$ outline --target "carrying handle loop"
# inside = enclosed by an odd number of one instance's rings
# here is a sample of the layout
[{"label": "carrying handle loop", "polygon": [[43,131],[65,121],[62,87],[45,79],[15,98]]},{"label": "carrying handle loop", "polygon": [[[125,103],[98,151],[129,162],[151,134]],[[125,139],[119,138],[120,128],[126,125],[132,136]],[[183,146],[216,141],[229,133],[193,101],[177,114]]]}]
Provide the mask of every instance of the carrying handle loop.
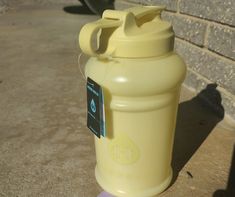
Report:
[{"label": "carrying handle loop", "polygon": [[[136,23],[140,19],[141,19],[149,14],[153,14],[157,16],[159,16],[162,10],[166,9],[165,8],[164,6],[139,6],[141,7],[136,7],[128,9],[123,11],[113,10],[108,10],[104,11],[102,18],[102,19],[99,20],[91,23],[86,24],[81,30],[79,36],[79,41],[80,47],[85,54],[92,56],[98,56],[103,57],[111,55],[114,49],[110,49],[110,48],[106,46],[108,50],[102,51],[104,50],[99,50],[102,45],[102,43],[98,43],[99,48],[97,49],[94,47],[93,38],[97,38],[100,30],[111,28],[116,28],[122,26],[123,30],[123,33],[125,33],[125,30],[134,25],[137,29]],[[107,36],[106,40],[110,39]],[[105,43],[108,44],[108,42]]]},{"label": "carrying handle loop", "polygon": [[101,30],[107,28],[115,28],[121,25],[121,21],[116,21],[108,19],[101,19],[95,22],[86,24],[81,30],[79,36],[79,41],[80,47],[84,53],[92,56],[96,56],[100,55],[99,50],[95,49],[93,45],[93,38],[97,38],[100,29]]}]

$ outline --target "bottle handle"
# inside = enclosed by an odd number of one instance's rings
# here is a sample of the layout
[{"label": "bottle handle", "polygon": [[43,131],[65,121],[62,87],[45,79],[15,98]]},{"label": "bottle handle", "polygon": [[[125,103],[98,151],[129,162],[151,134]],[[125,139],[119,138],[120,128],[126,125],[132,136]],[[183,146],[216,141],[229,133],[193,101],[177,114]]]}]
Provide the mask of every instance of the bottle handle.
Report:
[{"label": "bottle handle", "polygon": [[86,24],[81,30],[79,36],[79,41],[80,47],[84,53],[85,53],[92,56],[99,56],[103,54],[99,51],[99,48],[97,49],[94,48],[93,43],[93,38],[97,38],[99,31],[100,30],[107,28],[115,28],[121,25],[123,23],[119,20],[101,19],[100,20],[90,23]]},{"label": "bottle handle", "polygon": [[[164,6],[144,6],[140,7],[136,7],[128,9],[123,11],[111,10],[107,10],[103,12],[102,19],[91,23],[86,24],[81,30],[79,36],[79,41],[80,47],[85,54],[92,56],[106,57],[112,54],[116,49],[108,46],[108,39],[112,33],[115,27],[116,28],[122,25],[122,29],[121,33],[126,36],[126,31],[130,28],[138,28],[137,23],[141,20],[146,16],[146,18],[149,14],[153,14],[154,17],[159,16],[162,10],[164,10]],[[98,35],[100,30],[104,31],[104,37],[100,37],[98,45],[98,50],[94,45],[94,37],[97,40]],[[102,34],[103,32],[101,32],[101,36]]]}]

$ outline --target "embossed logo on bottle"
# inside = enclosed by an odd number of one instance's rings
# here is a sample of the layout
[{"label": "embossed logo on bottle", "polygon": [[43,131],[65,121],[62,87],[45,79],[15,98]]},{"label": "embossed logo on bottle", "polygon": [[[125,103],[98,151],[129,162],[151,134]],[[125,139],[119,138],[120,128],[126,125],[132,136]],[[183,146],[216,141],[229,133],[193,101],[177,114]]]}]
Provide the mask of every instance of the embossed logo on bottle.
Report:
[{"label": "embossed logo on bottle", "polygon": [[140,155],[138,146],[125,134],[121,134],[116,137],[115,138],[111,143],[109,146],[109,151],[112,158],[112,159],[121,164],[130,164],[134,163],[139,159]]}]

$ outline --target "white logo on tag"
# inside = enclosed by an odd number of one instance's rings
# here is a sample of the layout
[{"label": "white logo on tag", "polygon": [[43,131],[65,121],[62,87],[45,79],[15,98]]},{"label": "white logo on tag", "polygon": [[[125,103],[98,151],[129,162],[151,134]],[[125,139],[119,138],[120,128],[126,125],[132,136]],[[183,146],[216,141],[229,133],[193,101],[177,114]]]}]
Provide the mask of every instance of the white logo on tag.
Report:
[{"label": "white logo on tag", "polygon": [[96,106],[94,100],[92,98],[90,105],[90,107],[93,113],[97,112],[96,111]]}]

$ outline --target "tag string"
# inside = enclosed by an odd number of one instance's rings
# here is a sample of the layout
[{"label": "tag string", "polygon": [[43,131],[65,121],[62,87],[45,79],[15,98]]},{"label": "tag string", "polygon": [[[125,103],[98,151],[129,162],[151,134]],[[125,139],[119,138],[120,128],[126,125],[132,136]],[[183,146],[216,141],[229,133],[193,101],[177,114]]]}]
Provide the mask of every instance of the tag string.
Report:
[{"label": "tag string", "polygon": [[78,56],[78,61],[77,59],[78,65],[78,67],[81,74],[84,80],[87,81],[87,80],[83,71],[82,72],[81,64],[82,66],[81,61],[81,60],[83,53],[81,52]]}]

